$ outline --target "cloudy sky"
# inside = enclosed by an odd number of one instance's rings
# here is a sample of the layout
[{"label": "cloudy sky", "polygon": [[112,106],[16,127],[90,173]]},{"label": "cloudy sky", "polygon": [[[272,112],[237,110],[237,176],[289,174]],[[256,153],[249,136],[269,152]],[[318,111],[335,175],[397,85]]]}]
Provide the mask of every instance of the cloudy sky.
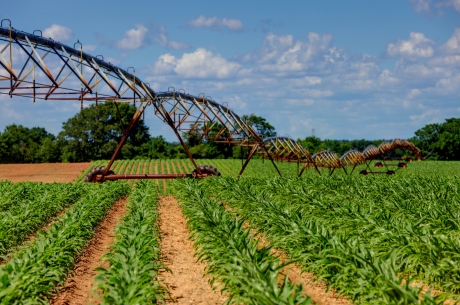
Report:
[{"label": "cloudy sky", "polygon": [[[254,113],[264,117],[275,127],[279,135],[303,138],[313,133],[323,139],[378,139],[409,138],[418,129],[429,123],[442,122],[447,118],[460,116],[460,0],[408,0],[286,1],[264,0],[238,1],[183,0],[157,1],[65,1],[12,1],[0,0],[0,19],[9,18],[14,28],[31,33],[40,29],[44,35],[71,46],[79,39],[85,51],[93,55],[103,55],[105,60],[125,69],[135,67],[136,75],[157,91],[167,91],[170,86],[195,95],[203,93],[221,104],[226,104],[239,115]],[[0,96],[0,132],[8,125],[14,123],[29,127],[40,126],[55,134],[61,130],[62,123],[77,113],[80,107],[79,102],[54,102],[29,100]],[[174,134],[158,119],[149,112],[146,118],[152,135],[163,135],[169,140],[175,140]]]}]

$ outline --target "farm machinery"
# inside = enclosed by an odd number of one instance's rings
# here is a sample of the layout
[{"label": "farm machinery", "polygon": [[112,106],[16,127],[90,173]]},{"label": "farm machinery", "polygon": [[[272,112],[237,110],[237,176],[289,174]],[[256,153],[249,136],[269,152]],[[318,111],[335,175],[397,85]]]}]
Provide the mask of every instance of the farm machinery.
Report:
[{"label": "farm machinery", "polygon": [[[420,150],[412,143],[406,140],[402,140],[396,139],[390,142],[384,141],[377,147],[373,145],[367,147],[364,151],[352,150],[349,151],[339,158],[335,153],[330,150],[324,150],[312,154],[297,142],[289,137],[271,137],[264,140],[264,146],[265,150],[259,150],[259,153],[263,158],[268,157],[280,162],[296,162],[298,165],[297,175],[300,177],[307,168],[314,168],[317,173],[321,175],[320,169],[326,169],[331,176],[336,169],[342,169],[347,174],[352,174],[358,165],[364,164],[367,167],[358,173],[363,175],[374,174],[383,174],[394,175],[396,171],[389,168],[395,167],[399,169],[408,167],[406,162],[412,162],[414,158],[408,157],[404,160],[392,156],[396,150],[403,150],[405,155],[413,156],[417,160],[423,160]],[[385,170],[378,170],[372,169],[372,162],[375,168],[384,168]],[[301,163],[303,167],[299,170]],[[391,163],[396,160],[398,163]],[[351,171],[346,170],[351,167]]]},{"label": "farm machinery", "polygon": [[[210,165],[198,166],[179,132],[193,132],[198,134],[204,139],[215,142],[249,147],[248,154],[239,172],[240,176],[257,150],[266,150],[265,144],[256,130],[225,105],[217,103],[211,97],[200,94],[196,96],[171,87],[166,92],[157,92],[136,76],[135,69],[131,67],[125,70],[104,60],[103,56],[93,56],[83,51],[83,46],[78,40],[72,47],[42,36],[42,32],[38,30],[31,34],[14,29],[9,19],[3,19],[0,25],[0,94],[30,98],[34,103],[38,100],[57,101],[79,101],[82,109],[85,102],[96,103],[111,101],[117,106],[121,103],[134,103],[137,110],[128,125],[124,125],[119,110],[118,113],[123,135],[107,165],[93,168],[85,178],[85,181],[99,182],[122,179],[169,179],[187,177],[201,178],[213,175],[220,175],[219,171]],[[175,174],[118,175],[110,169],[136,123],[150,106],[159,118],[173,130],[194,168],[193,173]],[[270,154],[268,156],[276,170],[281,175]]]},{"label": "farm machinery", "polygon": [[[198,166],[183,139],[181,132],[194,133],[209,141],[248,148],[248,152],[239,172],[238,177],[242,175],[250,160],[256,153],[270,160],[280,176],[281,174],[274,161],[298,162],[298,177],[308,168],[313,168],[320,174],[322,168],[327,169],[330,176],[337,169],[342,169],[348,174],[347,168],[352,167],[351,174],[359,164],[366,164],[366,169],[359,174],[395,174],[389,167],[403,168],[407,166],[405,162],[392,163],[391,153],[398,149],[408,150],[416,159],[421,159],[420,151],[411,143],[405,140],[396,140],[382,143],[379,147],[369,146],[362,152],[352,150],[339,157],[329,149],[312,154],[290,137],[274,137],[263,139],[253,127],[243,120],[225,104],[220,104],[204,94],[192,95],[171,87],[165,92],[157,92],[150,88],[149,84],[138,78],[133,66],[125,70],[106,61],[101,55],[93,56],[83,51],[83,46],[78,40],[72,47],[42,36],[42,32],[38,30],[31,34],[14,29],[7,18],[0,22],[0,94],[28,98],[33,100],[62,101],[79,101],[81,108],[87,103],[113,102],[117,108],[123,134],[107,165],[93,168],[85,178],[85,181],[99,182],[122,179],[169,179],[187,177],[201,178],[213,175],[220,175],[219,170],[209,165]],[[149,105],[156,115],[173,130],[194,168],[193,173],[172,174],[117,175],[111,168],[137,121],[144,115]],[[118,107],[119,103],[133,103],[137,110],[129,123],[125,126]],[[380,158],[383,160],[375,163],[375,168],[385,168],[385,171],[371,169],[371,162]]]}]

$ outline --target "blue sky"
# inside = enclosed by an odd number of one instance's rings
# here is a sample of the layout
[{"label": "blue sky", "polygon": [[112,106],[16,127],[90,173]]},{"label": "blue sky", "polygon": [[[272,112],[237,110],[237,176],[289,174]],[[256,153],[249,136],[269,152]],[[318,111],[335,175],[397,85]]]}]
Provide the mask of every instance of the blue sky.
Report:
[{"label": "blue sky", "polygon": [[[323,139],[387,139],[412,137],[415,131],[429,123],[439,123],[450,117],[460,117],[460,0],[415,0],[279,1],[268,0],[238,1],[85,1],[0,1],[0,19],[9,18],[14,28],[31,33],[39,29],[46,36],[72,46],[79,39],[85,51],[93,55],[103,55],[105,60],[124,68],[134,67],[137,75],[157,91],[167,91],[170,86],[195,95],[202,93],[220,103],[226,104],[239,115],[254,113],[264,117],[275,127],[279,135],[303,138],[313,133]],[[13,122],[29,127],[40,126],[55,134],[61,130],[62,123],[79,111],[79,102],[33,101],[0,95],[0,131]],[[171,141],[176,140],[173,132],[149,111],[145,119],[153,136],[162,135]]]}]

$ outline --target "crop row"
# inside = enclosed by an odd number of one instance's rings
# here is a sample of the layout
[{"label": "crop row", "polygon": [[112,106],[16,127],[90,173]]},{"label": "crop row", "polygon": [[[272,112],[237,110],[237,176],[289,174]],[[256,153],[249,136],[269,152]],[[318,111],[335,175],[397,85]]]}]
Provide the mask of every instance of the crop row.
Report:
[{"label": "crop row", "polygon": [[13,255],[6,264],[0,266],[0,304],[46,304],[56,290],[57,286],[63,284],[79,255],[93,235],[96,225],[102,220],[113,203],[120,198],[128,194],[129,188],[128,184],[115,182],[116,183],[94,184],[80,200],[55,222],[51,226],[48,231],[40,231],[35,239]]},{"label": "crop row", "polygon": [[174,181],[172,185],[172,191],[180,201],[184,214],[188,219],[188,226],[192,233],[192,238],[200,260],[207,263],[206,271],[212,276],[211,284],[218,284],[229,297],[228,304],[309,304],[312,299],[304,297],[302,285],[297,286],[288,281],[288,276],[282,276],[281,272],[284,266],[279,260],[270,254],[270,246],[261,246],[257,240],[250,234],[250,229],[243,226],[244,222],[226,211],[225,207],[210,196],[215,194],[212,189],[206,189],[200,186],[198,181],[182,179]]},{"label": "crop row", "polygon": [[[460,293],[460,271],[457,266],[460,259],[460,246],[458,229],[460,228],[460,179],[453,177],[420,177],[414,178],[394,177],[394,179],[382,179],[380,183],[371,182],[366,179],[329,180],[330,191],[316,187],[312,187],[314,179],[289,183],[291,205],[301,207],[313,217],[326,221],[334,232],[345,232],[350,239],[355,239],[360,243],[365,244],[379,257],[386,257],[392,249],[397,253],[397,264],[401,265],[398,272],[427,283],[431,286],[454,293]],[[285,183],[278,184],[274,183],[268,189],[277,201],[281,201],[283,197],[287,195]],[[306,206],[311,201],[323,203]],[[326,199],[320,195],[326,193],[331,197]],[[335,187],[330,184],[335,182]]]},{"label": "crop row", "polygon": [[129,197],[128,205],[129,211],[115,231],[115,242],[106,258],[110,265],[107,269],[99,268],[98,287],[102,292],[102,304],[151,304],[163,300],[164,290],[156,279],[159,269],[163,267],[160,261],[160,254],[159,235],[157,222],[158,214],[157,206],[159,201],[157,185],[150,181],[143,180],[136,183]]},{"label": "crop row", "polygon": [[[152,174],[156,173],[160,174],[171,173],[191,173],[194,169],[192,162],[187,159],[139,159],[134,160],[116,160],[111,169],[118,174],[128,174],[141,173]],[[440,175],[445,176],[460,175],[460,162],[423,161],[409,163],[407,168],[403,169],[399,169],[395,168],[397,176],[417,177],[422,176],[433,176]],[[197,166],[211,165],[217,168],[221,172],[224,177],[236,177],[238,174],[243,164],[241,160],[235,159],[196,159]],[[253,159],[249,163],[243,174],[244,177],[266,177],[266,178],[278,176],[278,174],[269,160]],[[299,169],[297,163],[277,162],[275,163],[283,176],[288,177],[296,176]],[[100,160],[92,163],[90,167],[78,177],[76,181],[80,182],[88,171],[95,166],[105,166],[109,161]],[[309,168],[303,175],[303,177],[318,176],[316,170]],[[354,170],[352,175],[357,176],[360,169],[366,169],[366,165],[361,165]],[[337,168],[334,175],[342,176],[346,176],[345,172]],[[160,184],[166,189],[171,180],[163,180]],[[323,176],[329,176],[328,170],[324,169],[320,169]],[[370,164],[371,170],[377,171],[380,169],[374,169],[372,164]],[[370,175],[369,180],[372,179]]]},{"label": "crop row", "polygon": [[[458,240],[459,203],[457,190],[459,185],[458,178],[427,178],[423,179],[383,177],[370,180],[365,177],[318,177],[309,179],[286,178],[260,179],[209,179],[201,182],[202,188],[213,189],[216,197],[226,203],[254,228],[265,235],[272,244],[286,252],[290,258],[301,262],[305,269],[315,274],[343,294],[349,296],[357,302],[381,304],[394,303],[408,304],[415,303],[432,304],[441,302],[446,298],[456,298],[458,290],[460,247]],[[435,298],[421,291],[421,281],[446,292]]]},{"label": "crop row", "polygon": [[14,247],[22,243],[27,236],[51,220],[54,216],[65,208],[74,203],[85,193],[95,186],[90,185],[60,184],[56,183],[50,184],[28,182],[16,184],[6,182],[2,182],[3,186],[8,185],[9,191],[4,192],[11,196],[9,201],[5,199],[2,203],[8,202],[8,206],[2,205],[4,209],[0,214],[0,255],[4,255]]}]

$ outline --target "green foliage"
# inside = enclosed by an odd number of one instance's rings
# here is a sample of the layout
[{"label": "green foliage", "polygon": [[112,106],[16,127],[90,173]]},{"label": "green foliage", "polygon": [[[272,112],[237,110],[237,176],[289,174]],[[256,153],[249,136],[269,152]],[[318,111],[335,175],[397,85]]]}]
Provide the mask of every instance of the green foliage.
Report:
[{"label": "green foliage", "polygon": [[3,187],[3,192],[0,198],[0,255],[4,255],[13,247],[18,245],[30,234],[50,220],[56,214],[66,207],[76,202],[82,195],[90,190],[92,186],[89,184],[63,184],[53,183],[51,184],[27,182],[15,184],[4,181],[0,183]]},{"label": "green foliage", "polygon": [[[205,189],[196,180],[175,180],[173,184],[173,192],[179,199],[185,215],[188,219],[188,223],[200,260],[207,263],[206,271],[212,276],[211,285],[218,281],[222,284],[222,291],[230,296],[225,304],[310,304],[311,299],[303,296],[302,286],[297,286],[289,282],[287,276],[283,276],[281,284],[277,284],[283,267],[279,260],[270,254],[271,247],[261,247],[250,233],[249,229],[243,227],[244,221],[238,219],[226,211],[225,207],[212,198],[215,194],[213,188]],[[218,180],[209,178],[209,180]]]},{"label": "green foliage", "polygon": [[111,182],[102,184],[97,184],[68,211],[62,216],[58,222],[53,223],[49,231],[41,231],[33,242],[12,256],[5,265],[0,266],[0,304],[47,304],[57,287],[65,282],[68,273],[73,267],[80,253],[94,233],[95,227],[103,218],[113,203],[121,197],[127,195],[130,187],[125,183],[119,182]]},{"label": "green foliage", "polygon": [[451,118],[445,120],[445,122],[441,124],[429,124],[415,132],[415,137],[410,140],[421,150],[423,155],[435,160],[460,160],[460,118]]},{"label": "green foliage", "polygon": [[[123,131],[120,125],[120,121],[117,112],[117,108],[113,102],[106,102],[97,106],[93,105],[83,109],[76,115],[63,123],[63,129],[59,134],[58,139],[62,152],[62,160],[65,161],[77,162],[110,158],[123,135]],[[140,118],[133,127],[125,145],[122,149],[120,158],[130,159],[137,155],[142,155],[147,149],[147,143],[150,138],[148,128]],[[133,104],[121,103],[118,106],[124,126],[128,126],[136,111],[136,107]]]},{"label": "green foliage", "polygon": [[362,139],[360,140],[334,140],[328,139],[322,140],[314,136],[309,136],[304,139],[298,139],[299,143],[304,147],[312,154],[324,150],[328,149],[334,152],[340,157],[348,151],[353,149],[356,150],[363,151],[367,146],[372,145],[378,146],[383,140],[377,140],[371,141]]},{"label": "green foliage", "polygon": [[[373,179],[358,176],[350,177],[331,176],[327,177],[312,176],[307,178],[235,179],[208,179],[201,182],[204,189],[212,189],[217,199],[225,202],[256,230],[268,238],[272,244],[286,252],[290,258],[302,262],[306,270],[314,273],[340,292],[353,298],[357,303],[386,304],[440,304],[446,298],[459,299],[460,289],[460,270],[457,266],[460,261],[460,245],[458,241],[458,230],[460,226],[459,197],[460,182],[457,177],[447,176],[418,177],[378,176]],[[421,291],[421,283],[445,292],[435,298]]]},{"label": "green foliage", "polygon": [[111,251],[105,256],[110,265],[109,269],[98,268],[98,287],[102,292],[103,304],[151,304],[164,299],[164,290],[156,278],[160,268],[164,267],[160,261],[160,253],[158,225],[158,215],[157,206],[159,201],[157,185],[151,181],[143,180],[137,182],[129,198],[129,211],[122,221],[121,225],[116,229],[115,244],[111,247]]},{"label": "green foliage", "polygon": [[0,163],[24,163],[47,162],[54,162],[59,161],[59,150],[54,141],[55,137],[43,128],[36,127],[30,128],[24,127],[20,125],[13,124],[6,127],[3,133],[0,134]]},{"label": "green foliage", "polygon": [[247,115],[242,115],[241,119],[246,122],[254,128],[258,133],[261,137],[263,139],[268,137],[272,137],[276,135],[275,128],[264,118],[256,115],[252,113],[253,114]]},{"label": "green foliage", "polygon": [[161,136],[153,137],[151,138],[148,143],[148,158],[155,159],[162,159],[168,156],[169,154],[169,148],[170,150],[169,144],[164,138],[164,137],[160,135]]}]

